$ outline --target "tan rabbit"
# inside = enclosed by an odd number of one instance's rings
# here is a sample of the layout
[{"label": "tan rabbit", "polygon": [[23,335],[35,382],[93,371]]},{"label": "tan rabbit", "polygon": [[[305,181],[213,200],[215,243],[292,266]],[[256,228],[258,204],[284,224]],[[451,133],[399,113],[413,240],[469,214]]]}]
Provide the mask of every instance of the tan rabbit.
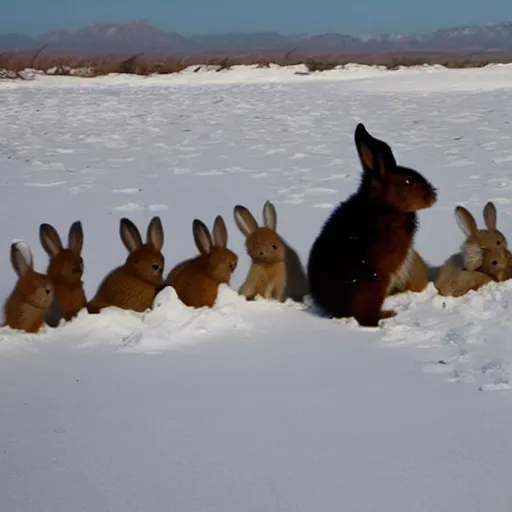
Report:
[{"label": "tan rabbit", "polygon": [[276,231],[277,221],[276,210],[268,200],[264,205],[263,210],[264,226],[259,226],[253,215],[245,206],[237,205],[234,209],[234,218],[237,226],[246,238],[246,250],[252,261],[246,280],[239,289],[240,294],[251,300],[258,296],[268,299],[274,299],[282,302],[285,298],[286,276],[286,266],[285,259],[286,251],[285,244]]},{"label": "tan rabbit", "polygon": [[[485,238],[475,239],[479,236],[474,219],[466,209],[459,206],[455,208],[455,216],[458,224],[467,237],[462,245],[460,253],[453,254],[442,266],[434,284],[440,295],[459,297],[471,290],[476,290],[491,281],[499,282],[508,279],[510,275],[506,242],[495,234],[483,234]],[[468,255],[468,247],[471,252],[471,266],[467,267]],[[490,247],[477,245],[479,251],[473,250],[477,243],[482,243]],[[474,265],[478,259],[478,266]]]},{"label": "tan rabbit", "polygon": [[482,263],[478,270],[471,271],[465,270],[462,255],[458,254],[452,255],[443,266],[440,271],[437,279],[435,285],[440,295],[447,296],[459,297],[466,294],[469,290],[477,290],[486,284],[492,281],[500,282],[506,280],[509,275],[508,259],[505,250],[501,248],[482,249]]},{"label": "tan rabbit", "polygon": [[428,276],[428,268],[425,262],[416,250],[411,247],[404,262],[400,268],[391,278],[388,288],[387,295],[393,295],[408,291],[417,292],[421,292],[427,287],[429,279]]},{"label": "tan rabbit", "polygon": [[227,231],[223,218],[219,215],[215,219],[213,229],[213,239],[205,224],[196,218],[193,222],[193,236],[200,255],[182,262],[173,268],[164,283],[173,287],[181,301],[187,306],[196,307],[213,307],[217,298],[219,284],[229,284],[232,274],[238,265],[238,256],[226,247],[228,238]]},{"label": "tan rabbit", "polygon": [[87,305],[89,313],[97,313],[105,307],[114,306],[124,309],[143,312],[151,308],[156,294],[163,283],[163,275],[165,260],[161,252],[164,241],[164,235],[161,221],[159,217],[155,217],[150,221],[147,231],[147,242],[143,244],[141,236],[136,226],[128,219],[122,218],[120,222],[120,237],[129,252],[127,259],[123,265],[115,269],[105,277],[93,299]]},{"label": "tan rabbit", "polygon": [[[287,242],[281,235],[281,240],[284,244],[285,252],[286,283],[284,293],[284,300],[289,298],[294,301],[299,302],[303,301],[304,297],[309,293],[308,281],[305,269],[298,254]],[[272,219],[274,232],[277,230],[277,213],[275,207],[270,201],[266,201],[263,212],[267,211],[268,217]]]},{"label": "tan rabbit", "polygon": [[4,312],[5,320],[4,325],[31,333],[37,333],[43,325],[47,314],[52,304],[54,296],[54,288],[51,279],[46,275],[34,271],[32,254],[28,245],[23,241],[12,243],[10,251],[11,264],[18,276],[18,280],[13,290],[4,305]]},{"label": "tan rabbit", "polygon": [[497,213],[495,205],[489,201],[485,206],[483,210],[483,218],[487,229],[478,229],[477,224],[473,216],[468,210],[461,206],[456,207],[456,216],[459,226],[463,231],[467,237],[461,248],[461,252],[464,265],[467,270],[474,270],[480,267],[482,263],[482,248],[503,248],[507,253],[509,258],[511,258],[506,237],[497,228]]},{"label": "tan rabbit", "polygon": [[82,280],[84,265],[81,255],[83,244],[83,232],[81,222],[77,221],[71,225],[68,235],[68,247],[64,249],[60,236],[52,225],[46,223],[40,224],[40,242],[50,258],[47,274],[52,279],[55,291],[53,305],[46,319],[46,323],[53,327],[57,326],[62,318],[67,322],[76,316],[80,310],[86,306],[86,299]]}]

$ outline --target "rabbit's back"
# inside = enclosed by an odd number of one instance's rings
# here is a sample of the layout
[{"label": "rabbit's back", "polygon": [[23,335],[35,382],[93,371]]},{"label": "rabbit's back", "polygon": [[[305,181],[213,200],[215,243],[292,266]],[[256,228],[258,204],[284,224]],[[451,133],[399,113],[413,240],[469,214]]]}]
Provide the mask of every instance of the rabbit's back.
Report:
[{"label": "rabbit's back", "polygon": [[210,276],[204,267],[204,263],[201,258],[186,262],[188,264],[183,266],[175,275],[173,281],[173,286],[180,300],[186,305],[190,307],[200,308],[205,306],[212,307],[215,303],[217,296],[219,283]]},{"label": "rabbit's back", "polygon": [[391,295],[408,291],[417,292],[421,292],[427,287],[429,279],[429,270],[425,262],[419,254],[411,247],[403,263],[396,273],[392,275],[388,288],[387,294]]},{"label": "rabbit's back", "polygon": [[447,296],[459,297],[466,294],[469,290],[476,290],[486,284],[494,280],[490,276],[482,272],[465,270],[463,266],[463,259],[460,253],[456,253],[449,258],[442,267],[434,284],[440,295]]},{"label": "rabbit's back", "polygon": [[194,257],[181,262],[174,267],[169,273],[163,285],[168,285],[175,288],[175,284],[177,280],[183,271],[188,266],[194,261]]},{"label": "rabbit's back", "polygon": [[153,302],[156,294],[156,289],[154,285],[146,282],[132,275],[128,270],[123,267],[119,267],[106,276],[99,289],[96,295],[88,304],[88,310],[92,313],[97,312],[105,307],[113,306],[138,312],[143,312],[152,307]]}]

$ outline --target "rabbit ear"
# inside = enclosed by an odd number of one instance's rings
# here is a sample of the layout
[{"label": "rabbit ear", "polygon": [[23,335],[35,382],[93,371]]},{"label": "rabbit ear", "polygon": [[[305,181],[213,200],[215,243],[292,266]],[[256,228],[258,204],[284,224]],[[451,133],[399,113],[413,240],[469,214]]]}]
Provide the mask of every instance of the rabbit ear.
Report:
[{"label": "rabbit ear", "polygon": [[240,205],[236,205],[234,209],[234,216],[235,222],[240,231],[247,237],[252,233],[258,228],[258,224],[254,217],[246,207]]},{"label": "rabbit ear", "polygon": [[164,237],[163,228],[161,220],[158,216],[154,216],[151,220],[148,226],[147,233],[147,243],[153,245],[157,250],[161,251],[164,241]]},{"label": "rabbit ear", "polygon": [[356,128],[354,136],[355,144],[358,152],[359,158],[365,172],[380,180],[384,180],[386,175],[387,170],[396,168],[396,161],[388,144],[371,136],[368,132],[363,124],[359,123]]},{"label": "rabbit ear", "polygon": [[41,245],[50,257],[54,256],[60,252],[63,248],[62,243],[60,237],[55,229],[52,225],[46,223],[42,223],[40,227],[39,233]]},{"label": "rabbit ear", "polygon": [[213,231],[213,235],[214,245],[218,247],[225,248],[227,247],[227,241],[228,237],[227,230],[225,223],[222,216],[218,215],[214,222]]},{"label": "rabbit ear", "polygon": [[80,221],[75,221],[71,226],[69,230],[68,237],[68,246],[75,254],[80,255],[83,247],[83,232],[82,225]]},{"label": "rabbit ear", "polygon": [[474,236],[478,234],[478,230],[475,219],[472,215],[468,210],[461,206],[457,206],[455,209],[455,215],[459,228],[464,232],[466,236]]},{"label": "rabbit ear", "polygon": [[487,229],[492,230],[496,230],[497,222],[497,211],[495,206],[490,200],[485,206],[483,212],[484,221]]},{"label": "rabbit ear", "polygon": [[277,225],[277,213],[275,208],[271,201],[267,200],[265,203],[263,209],[263,213],[264,225],[271,230],[276,231]]},{"label": "rabbit ear", "polygon": [[11,263],[15,271],[19,277],[24,276],[27,272],[33,268],[33,261],[32,254],[30,248],[26,242],[22,241],[18,241],[11,244]]},{"label": "rabbit ear", "polygon": [[213,244],[211,236],[207,228],[203,222],[198,219],[194,219],[193,224],[193,235],[195,243],[200,253],[205,254],[210,254]]},{"label": "rabbit ear", "polygon": [[129,252],[133,252],[142,246],[142,239],[140,233],[138,229],[133,222],[126,218],[122,218],[120,222],[120,236],[123,243]]}]

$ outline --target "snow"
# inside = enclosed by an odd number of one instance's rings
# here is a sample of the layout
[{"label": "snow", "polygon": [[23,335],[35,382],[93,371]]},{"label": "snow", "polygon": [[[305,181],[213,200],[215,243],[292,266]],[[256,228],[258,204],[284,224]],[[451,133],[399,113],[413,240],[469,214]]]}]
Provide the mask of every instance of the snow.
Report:
[{"label": "snow", "polygon": [[[225,70],[213,65],[193,65],[178,73],[148,76],[127,74],[117,74],[77,80],[77,76],[53,76],[58,68],[51,68],[46,75],[36,70],[26,70],[20,73],[27,78],[27,82],[6,81],[1,85],[6,88],[33,87],[49,87],[53,90],[57,87],[89,87],[93,85],[97,88],[110,87],[114,85],[156,87],[175,85],[196,85],[202,88],[206,85],[221,84],[227,85],[254,84],[279,84],[344,81],[355,80],[360,90],[395,92],[423,92],[457,90],[490,90],[508,88],[512,69],[512,64],[504,64],[498,63],[479,68],[457,69],[448,69],[440,65],[402,66],[393,71],[387,70],[385,66],[372,66],[357,64],[349,64],[325,71],[309,72],[304,64],[293,65],[284,67],[274,64],[267,68],[256,65],[237,65]],[[72,74],[91,74],[90,68],[66,68]],[[435,74],[435,80],[430,77],[425,81],[426,76]]]},{"label": "snow", "polygon": [[[0,494],[4,511],[148,511],[388,511],[509,511],[512,494],[508,478],[512,467],[510,392],[512,388],[512,347],[510,343],[512,281],[491,285],[458,299],[439,297],[431,284],[422,294],[405,294],[386,301],[400,313],[377,329],[362,329],[350,320],[331,321],[318,315],[310,303],[247,302],[226,286],[212,310],[191,310],[179,302],[172,288],[160,293],[153,310],[142,314],[111,309],[94,318],[83,312],[71,323],[33,336],[0,329]],[[242,284],[250,263],[233,219],[234,204],[245,204],[260,220],[263,203],[270,198],[278,210],[278,230],[305,262],[312,242],[331,209],[357,188],[360,169],[353,143],[353,129],[361,120],[372,134],[389,142],[399,162],[422,171],[439,189],[439,202],[421,213],[416,248],[431,265],[440,265],[464,240],[452,214],[455,204],[465,205],[482,225],[482,207],[491,199],[498,207],[498,227],[509,237],[512,230],[511,66],[492,66],[476,70],[447,70],[439,67],[392,71],[369,69],[304,76],[281,70],[237,70],[145,78],[122,76],[91,78],[35,76],[35,80],[0,82],[1,237],[6,255],[0,262],[0,293],[6,298],[16,279],[7,254],[12,240],[24,239],[31,246],[37,271],[46,270],[47,258],[37,239],[40,222],[51,222],[64,237],[75,219],[84,223],[85,291],[90,298],[104,275],[127,255],[118,235],[119,218],[129,216],[144,232],[152,215],[161,215],[165,231],[166,270],[195,252],[190,225],[196,216],[211,227],[216,214],[222,214],[228,227],[228,246],[240,256],[231,288]]]}]

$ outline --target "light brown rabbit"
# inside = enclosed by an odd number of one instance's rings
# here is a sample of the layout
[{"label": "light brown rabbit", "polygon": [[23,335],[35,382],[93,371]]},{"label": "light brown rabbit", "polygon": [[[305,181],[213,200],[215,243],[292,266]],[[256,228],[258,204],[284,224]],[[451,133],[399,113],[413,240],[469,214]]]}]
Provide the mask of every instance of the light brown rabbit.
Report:
[{"label": "light brown rabbit", "polygon": [[[284,244],[285,252],[286,283],[284,293],[284,300],[289,299],[300,303],[309,292],[308,280],[305,269],[299,255],[287,242],[281,235],[281,240]],[[277,213],[275,207],[270,201],[266,201],[264,208],[269,218],[273,219],[274,227],[275,232],[277,229]]]},{"label": "light brown rabbit", "polygon": [[388,290],[387,295],[393,295],[409,291],[416,292],[421,292],[427,287],[429,279],[428,276],[428,267],[418,252],[411,248],[404,262],[398,272],[393,275],[388,286]]},{"label": "light brown rabbit", "polygon": [[227,248],[228,234],[223,218],[219,215],[215,219],[213,229],[213,239],[205,224],[196,218],[193,222],[193,236],[200,255],[182,262],[173,268],[164,283],[173,287],[181,301],[187,306],[196,307],[213,307],[217,298],[219,284],[229,284],[232,274],[238,265],[238,257],[234,252]]},{"label": "light brown rabbit", "polygon": [[442,267],[436,280],[435,285],[440,295],[447,296],[459,297],[466,294],[469,290],[477,290],[484,285],[492,281],[500,282],[506,280],[509,275],[509,270],[507,254],[503,248],[482,248],[482,263],[478,270],[471,271],[465,270],[462,255],[458,254],[452,255]]},{"label": "light brown rabbit", "polygon": [[82,280],[84,265],[81,255],[83,244],[83,232],[81,222],[77,221],[71,225],[68,235],[68,247],[64,248],[59,234],[52,225],[46,223],[40,224],[40,243],[50,258],[47,274],[52,279],[54,287],[54,300],[51,309],[46,318],[46,323],[55,328],[63,317],[64,321],[69,321],[77,315],[80,310],[86,307],[86,299]]},{"label": "light brown rabbit", "polygon": [[120,222],[120,237],[129,252],[127,259],[123,265],[115,269],[105,277],[93,299],[87,305],[89,313],[97,313],[105,307],[113,306],[138,312],[143,312],[151,308],[156,294],[163,283],[163,275],[165,260],[161,252],[164,241],[164,235],[161,221],[159,217],[153,217],[148,226],[147,233],[147,242],[143,244],[141,236],[136,226],[128,219],[122,218]]},{"label": "light brown rabbit", "polygon": [[[467,237],[462,246],[460,252],[453,255],[445,262],[441,268],[434,284],[440,295],[460,297],[470,290],[476,290],[491,281],[502,281],[508,279],[510,275],[506,245],[506,241],[495,234],[484,234],[484,238],[476,239],[479,235],[474,219],[465,208],[458,206],[455,209],[455,215],[458,225]],[[468,247],[473,253],[472,265],[467,267]],[[478,259],[478,267],[474,264]],[[473,247],[479,248],[477,252]],[[481,243],[485,246],[476,245]]]},{"label": "light brown rabbit", "polygon": [[269,200],[264,204],[263,211],[264,226],[259,226],[253,215],[245,206],[237,205],[234,209],[234,217],[236,225],[246,238],[246,250],[252,261],[247,278],[240,288],[238,293],[251,300],[258,296],[268,299],[274,299],[282,302],[285,298],[285,291],[287,278],[285,258],[286,251],[285,244],[276,231],[277,219],[275,208]]},{"label": "light brown rabbit", "polygon": [[51,279],[46,275],[34,271],[32,254],[28,245],[23,241],[18,241],[11,245],[10,253],[11,263],[18,276],[18,280],[13,290],[4,305],[4,312],[5,320],[4,325],[31,333],[37,333],[43,325],[47,314],[52,304],[54,296],[54,288]]},{"label": "light brown rabbit", "polygon": [[489,201],[485,206],[483,210],[483,218],[487,229],[478,229],[477,224],[473,216],[468,210],[461,206],[456,206],[456,216],[459,226],[463,231],[467,237],[461,248],[461,252],[463,259],[463,264],[467,270],[474,270],[479,268],[482,263],[482,248],[503,248],[507,253],[509,258],[512,258],[508,249],[508,244],[505,236],[497,228],[497,213],[495,205]]}]

